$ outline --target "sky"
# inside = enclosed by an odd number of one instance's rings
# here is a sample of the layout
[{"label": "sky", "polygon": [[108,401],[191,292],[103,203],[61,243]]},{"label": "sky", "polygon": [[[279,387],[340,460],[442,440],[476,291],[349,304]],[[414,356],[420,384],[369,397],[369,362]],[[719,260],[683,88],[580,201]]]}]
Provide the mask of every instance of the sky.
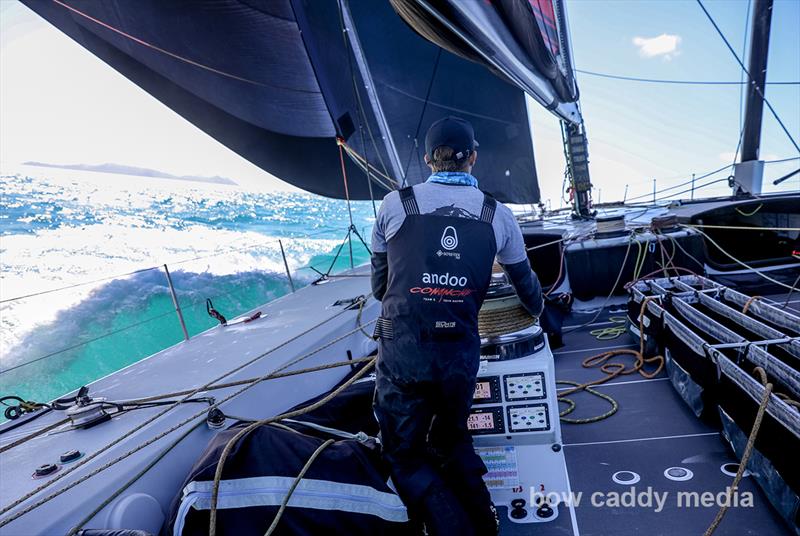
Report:
[{"label": "sky", "polygon": [[[244,187],[261,190],[287,190],[291,187],[246,161],[196,128],[15,1],[0,0],[0,167],[30,160],[63,163],[116,163],[152,168],[179,175],[229,176]],[[622,199],[627,184],[628,197],[651,190],[655,178],[658,189],[732,162],[740,130],[739,86],[686,86],[651,84],[605,79],[578,73],[581,104],[589,138],[590,164],[596,202]],[[742,71],[694,0],[567,0],[576,68],[625,76],[667,79],[737,81]],[[800,81],[800,0],[775,0],[767,81]],[[554,207],[559,206],[564,164],[558,121],[533,103],[531,112],[536,159],[542,195]],[[740,56],[747,27],[748,0],[706,0],[705,4]],[[796,140],[800,140],[800,85],[769,85],[765,93]],[[799,156],[774,119],[765,108],[761,152],[762,158],[771,159]],[[766,167],[769,180],[792,170],[793,163]],[[800,188],[800,181],[787,181],[783,188]]]}]

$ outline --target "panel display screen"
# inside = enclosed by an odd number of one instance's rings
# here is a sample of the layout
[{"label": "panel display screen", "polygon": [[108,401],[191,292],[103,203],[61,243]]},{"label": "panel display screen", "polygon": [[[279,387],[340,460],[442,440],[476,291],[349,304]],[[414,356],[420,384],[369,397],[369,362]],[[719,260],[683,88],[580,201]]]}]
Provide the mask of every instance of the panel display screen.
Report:
[{"label": "panel display screen", "polygon": [[477,413],[469,415],[467,425],[469,430],[482,430],[493,429],[495,424],[494,421],[494,415],[491,413]]},{"label": "panel display screen", "polygon": [[474,408],[471,414],[468,416],[467,423],[468,430],[474,435],[491,434],[503,434],[505,431],[503,409],[501,406],[491,406],[493,407]]},{"label": "panel display screen", "polygon": [[478,377],[473,395],[473,404],[477,404],[481,405],[495,403],[499,403],[501,400],[500,376],[486,376],[484,377]]},{"label": "panel display screen", "polygon": [[491,385],[489,381],[479,381],[476,385],[474,396],[473,395],[474,400],[483,400],[492,398]]}]

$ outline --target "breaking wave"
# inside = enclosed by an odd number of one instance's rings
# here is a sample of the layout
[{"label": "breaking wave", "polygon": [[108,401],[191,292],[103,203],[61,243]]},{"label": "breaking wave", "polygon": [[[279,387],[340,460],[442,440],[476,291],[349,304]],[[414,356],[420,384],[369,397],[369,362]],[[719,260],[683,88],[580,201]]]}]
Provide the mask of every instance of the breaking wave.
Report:
[{"label": "breaking wave", "polygon": [[[350,222],[343,202],[305,194],[255,193],[228,187],[176,187],[149,179],[148,187],[138,190],[122,185],[118,176],[106,177],[106,184],[95,178],[34,177],[19,174],[2,176],[2,211],[0,215],[1,299],[33,296],[0,304],[0,372],[0,392],[46,401],[180,341],[182,336],[169,291],[163,265],[167,263],[191,335],[215,324],[206,314],[205,298],[213,299],[215,307],[229,318],[254,309],[290,291],[278,239],[282,241],[290,270],[297,285],[308,284],[316,276],[309,266],[327,270]],[[374,221],[371,205],[354,202],[354,223],[366,234]],[[359,264],[369,260],[365,249],[354,242],[354,261]],[[349,259],[339,258],[337,269],[349,267]],[[49,290],[80,285],[53,293]]]}]

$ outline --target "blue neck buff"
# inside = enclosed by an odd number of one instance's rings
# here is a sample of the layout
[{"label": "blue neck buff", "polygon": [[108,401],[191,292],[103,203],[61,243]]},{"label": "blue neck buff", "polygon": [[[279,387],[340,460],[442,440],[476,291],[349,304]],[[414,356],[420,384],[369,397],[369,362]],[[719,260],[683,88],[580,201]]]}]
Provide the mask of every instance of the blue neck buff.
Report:
[{"label": "blue neck buff", "polygon": [[442,184],[471,186],[477,188],[478,186],[478,182],[476,178],[470,174],[465,172],[447,172],[441,171],[432,174],[427,180],[426,182],[432,182]]}]

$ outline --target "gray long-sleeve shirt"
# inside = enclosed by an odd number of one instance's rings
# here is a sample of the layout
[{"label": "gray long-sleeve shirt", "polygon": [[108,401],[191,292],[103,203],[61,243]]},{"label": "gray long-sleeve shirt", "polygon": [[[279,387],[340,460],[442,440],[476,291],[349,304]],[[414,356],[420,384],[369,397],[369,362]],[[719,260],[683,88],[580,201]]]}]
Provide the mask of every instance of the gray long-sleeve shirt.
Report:
[{"label": "gray long-sleeve shirt", "polygon": [[[497,247],[496,259],[503,266],[526,309],[534,316],[539,316],[543,308],[541,287],[535,273],[531,271],[521,230],[510,209],[498,201],[492,225],[494,230]],[[445,184],[427,182],[413,187],[420,213],[425,214],[435,214],[478,219],[485,195],[479,189],[469,186]],[[388,267],[386,256],[387,243],[400,228],[405,218],[405,213],[397,191],[388,194],[384,199],[379,211],[372,235],[372,281],[373,295],[380,301],[386,290]]]}]

